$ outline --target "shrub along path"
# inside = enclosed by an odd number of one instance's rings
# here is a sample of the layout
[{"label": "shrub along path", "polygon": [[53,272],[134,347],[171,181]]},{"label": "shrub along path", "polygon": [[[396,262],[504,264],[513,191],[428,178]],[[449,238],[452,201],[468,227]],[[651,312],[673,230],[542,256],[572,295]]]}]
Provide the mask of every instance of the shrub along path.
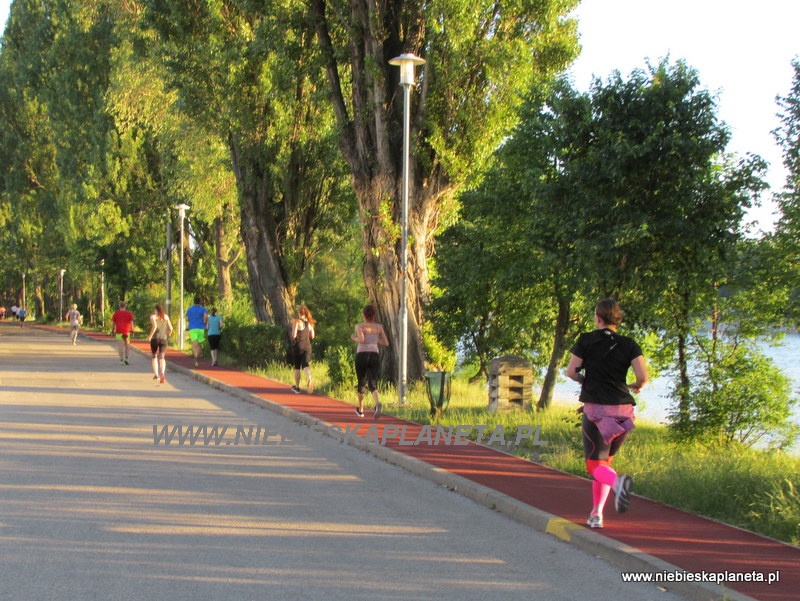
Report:
[{"label": "shrub along path", "polygon": [[[168,350],[168,370],[178,370],[249,401],[306,423],[321,435],[334,436],[483,503],[533,527],[544,530],[620,566],[623,571],[644,572],[671,579],[662,585],[694,599],[757,599],[763,601],[785,601],[797,599],[800,588],[800,548],[712,520],[678,510],[634,494],[630,511],[623,515],[614,513],[612,496],[607,505],[604,530],[590,530],[585,524],[591,498],[590,480],[560,472],[480,444],[439,436],[422,426],[384,414],[376,421],[369,410],[363,419],[355,414],[353,405],[318,394],[292,393],[290,386],[228,367],[211,367],[207,360],[195,369],[191,357],[175,349]],[[149,344],[136,340],[133,347],[149,355]],[[712,583],[722,573],[726,579],[723,589]],[[85,333],[89,337],[111,342],[108,335]],[[504,433],[505,439],[514,439],[518,432]],[[546,441],[546,432],[540,432],[539,441]],[[494,433],[486,431],[484,441]]]}]

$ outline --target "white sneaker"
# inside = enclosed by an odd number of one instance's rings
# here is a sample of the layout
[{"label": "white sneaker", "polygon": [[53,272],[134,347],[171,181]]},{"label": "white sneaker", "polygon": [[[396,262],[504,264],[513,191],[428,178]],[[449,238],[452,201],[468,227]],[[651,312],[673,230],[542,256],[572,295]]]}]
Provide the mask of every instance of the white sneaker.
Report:
[{"label": "white sneaker", "polygon": [[602,515],[598,514],[590,514],[586,522],[589,527],[595,529],[603,529],[603,519]]}]

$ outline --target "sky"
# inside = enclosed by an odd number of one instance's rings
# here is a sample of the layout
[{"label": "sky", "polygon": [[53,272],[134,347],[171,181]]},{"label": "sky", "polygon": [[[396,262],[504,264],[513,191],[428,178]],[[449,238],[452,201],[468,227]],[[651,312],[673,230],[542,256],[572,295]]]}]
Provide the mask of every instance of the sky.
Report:
[{"label": "sky", "polygon": [[[782,188],[786,176],[779,147],[770,132],[778,126],[776,96],[789,93],[793,74],[791,59],[800,56],[800,0],[761,0],[757,2],[736,2],[732,0],[584,0],[574,13],[578,20],[582,53],[571,69],[576,88],[585,92],[594,76],[605,80],[617,69],[626,77],[630,72],[668,56],[672,62],[682,59],[699,73],[701,85],[718,96],[718,115],[733,132],[728,151],[740,155],[750,152],[759,155],[771,164],[766,180],[776,192]],[[751,212],[750,218],[759,222],[761,230],[770,231],[774,222],[774,205],[765,200],[763,208]],[[0,23],[5,24],[11,0],[0,0]]]},{"label": "sky", "polygon": [[[582,50],[571,71],[576,89],[586,91],[593,76],[604,80],[617,69],[626,77],[635,69],[646,67],[648,60],[654,64],[668,55],[672,63],[681,59],[697,71],[702,86],[718,96],[718,116],[731,129],[732,137],[727,150],[741,156],[748,152],[757,154],[771,164],[766,179],[775,192],[783,187],[786,176],[779,147],[771,133],[779,124],[776,96],[786,96],[790,90],[793,76],[792,59],[800,56],[800,0],[761,0],[757,2],[735,2],[731,0],[584,0],[574,13],[577,18]],[[758,221],[760,230],[769,231],[774,223],[774,204],[763,201],[763,207],[750,213],[750,219]]]}]

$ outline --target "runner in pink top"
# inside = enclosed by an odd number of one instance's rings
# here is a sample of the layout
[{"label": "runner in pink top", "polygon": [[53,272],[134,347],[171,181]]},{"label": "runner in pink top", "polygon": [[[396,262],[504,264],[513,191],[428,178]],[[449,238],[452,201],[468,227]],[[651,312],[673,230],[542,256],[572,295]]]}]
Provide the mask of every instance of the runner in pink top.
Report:
[{"label": "runner in pink top", "polygon": [[365,385],[369,390],[375,402],[374,416],[376,420],[380,416],[382,408],[378,397],[377,386],[377,380],[380,368],[379,355],[379,346],[388,346],[388,340],[381,324],[375,322],[376,311],[373,305],[366,305],[361,313],[365,321],[355,326],[355,333],[350,337],[358,343],[355,359],[355,364],[357,380],[358,407],[355,411],[360,418],[364,416],[363,405]]}]

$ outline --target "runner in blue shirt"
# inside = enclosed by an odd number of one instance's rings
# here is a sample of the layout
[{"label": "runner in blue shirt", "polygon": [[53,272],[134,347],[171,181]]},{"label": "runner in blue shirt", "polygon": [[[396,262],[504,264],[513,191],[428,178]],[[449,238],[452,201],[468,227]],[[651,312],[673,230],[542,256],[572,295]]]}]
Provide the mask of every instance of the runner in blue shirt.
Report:
[{"label": "runner in blue shirt", "polygon": [[186,311],[187,327],[192,347],[194,359],[194,367],[198,367],[202,350],[201,346],[205,339],[206,322],[208,313],[204,306],[200,302],[200,298],[195,296],[193,305]]}]

